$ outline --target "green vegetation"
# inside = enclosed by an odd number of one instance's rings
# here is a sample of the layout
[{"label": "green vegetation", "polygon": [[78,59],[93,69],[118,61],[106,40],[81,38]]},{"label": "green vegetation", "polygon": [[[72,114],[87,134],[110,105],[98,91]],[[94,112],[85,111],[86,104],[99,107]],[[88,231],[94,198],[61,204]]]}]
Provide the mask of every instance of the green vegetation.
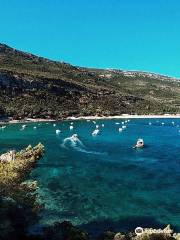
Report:
[{"label": "green vegetation", "polygon": [[37,118],[54,118],[58,119],[70,116],[105,115],[136,114],[153,114],[176,113],[180,113],[180,81],[175,79],[160,75],[140,72],[125,72],[118,70],[114,70],[94,69],[77,67],[61,62],[52,61],[13,49],[5,45],[0,44],[0,116],[11,116],[17,119],[28,117]]}]

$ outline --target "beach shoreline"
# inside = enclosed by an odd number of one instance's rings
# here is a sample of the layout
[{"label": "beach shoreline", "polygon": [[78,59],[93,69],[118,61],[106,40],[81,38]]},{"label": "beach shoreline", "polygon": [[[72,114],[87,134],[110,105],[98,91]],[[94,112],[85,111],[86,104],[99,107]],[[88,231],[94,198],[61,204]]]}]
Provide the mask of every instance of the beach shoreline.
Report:
[{"label": "beach shoreline", "polygon": [[54,119],[44,119],[40,118],[32,119],[30,118],[18,120],[14,119],[8,119],[8,118],[4,120],[0,120],[0,124],[10,124],[25,123],[31,123],[35,122],[33,123],[44,122],[53,122],[58,120]]},{"label": "beach shoreline", "polygon": [[162,118],[166,119],[171,118],[180,118],[180,114],[174,115],[136,115],[122,114],[124,115],[110,116],[89,116],[73,117],[68,117],[65,119],[70,120],[93,120],[110,119],[153,119]]},{"label": "beach shoreline", "polygon": [[121,119],[159,119],[180,119],[180,114],[172,115],[173,114],[155,115],[136,115],[122,114],[124,115],[110,116],[91,116],[69,117],[58,119],[53,119],[35,118],[37,119],[28,118],[20,120],[9,118],[1,120],[0,119],[0,124],[10,124],[23,123],[27,123],[51,122],[59,121],[72,120],[99,120]]}]

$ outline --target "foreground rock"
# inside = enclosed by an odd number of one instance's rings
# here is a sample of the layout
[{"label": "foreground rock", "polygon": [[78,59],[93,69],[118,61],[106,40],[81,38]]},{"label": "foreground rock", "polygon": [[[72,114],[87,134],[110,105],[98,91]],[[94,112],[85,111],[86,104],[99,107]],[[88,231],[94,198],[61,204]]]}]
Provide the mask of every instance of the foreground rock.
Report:
[{"label": "foreground rock", "polygon": [[26,178],[28,174],[34,166],[38,159],[42,157],[44,151],[44,147],[40,142],[37,146],[33,147],[30,145],[25,149],[20,151],[20,152],[11,151],[0,156],[0,194],[6,196],[13,196],[16,191],[18,190],[26,188],[35,188],[35,183],[29,183],[31,182],[23,183],[23,182]]},{"label": "foreground rock", "polygon": [[34,166],[37,161],[43,155],[44,151],[44,147],[42,144],[38,144],[38,145],[34,147],[30,146],[23,150],[19,152],[12,151],[5,153],[0,156],[0,240],[17,240],[26,239],[27,235],[27,231],[30,224],[34,224],[38,218],[38,213],[41,208],[37,201],[36,190],[38,186],[36,181],[27,181],[28,175]]},{"label": "foreground rock", "polygon": [[0,162],[3,163],[7,163],[15,160],[16,152],[14,151],[10,151],[6,153],[5,153],[0,156]]},{"label": "foreground rock", "polygon": [[109,231],[106,232],[97,237],[93,237],[89,236],[86,232],[75,227],[69,222],[66,221],[61,223],[56,223],[52,226],[46,227],[43,228],[43,234],[30,236],[28,240],[50,240],[48,239],[55,240],[179,240],[180,234],[174,233],[174,232],[169,225],[165,228],[163,229],[155,229],[149,228],[143,229],[143,233],[139,234],[136,234],[134,230],[134,232],[124,233],[116,233]]},{"label": "foreground rock", "polygon": [[106,232],[96,239],[99,240],[179,240],[180,238],[180,233],[174,233],[173,229],[169,226],[171,225],[166,225],[168,226],[163,229],[159,229],[147,228],[141,228],[141,231],[140,231],[136,233],[136,231],[128,233],[117,233],[109,232],[111,231]]}]

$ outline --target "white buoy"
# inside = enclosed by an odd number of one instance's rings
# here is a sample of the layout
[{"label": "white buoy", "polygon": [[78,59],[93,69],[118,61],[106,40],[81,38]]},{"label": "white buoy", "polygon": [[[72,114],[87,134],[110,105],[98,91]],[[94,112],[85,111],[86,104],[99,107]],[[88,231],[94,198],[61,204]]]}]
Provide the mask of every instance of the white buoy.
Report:
[{"label": "white buoy", "polygon": [[69,123],[72,125],[73,125],[73,122]]},{"label": "white buoy", "polygon": [[96,129],[100,128],[99,127],[99,125],[96,125]]},{"label": "white buoy", "polygon": [[104,127],[104,124],[100,125],[103,127]]},{"label": "white buoy", "polygon": [[162,122],[162,126],[163,125],[166,123]]},{"label": "white buoy", "polygon": [[126,126],[124,125],[123,124],[122,129],[126,129]]},{"label": "white buoy", "polygon": [[124,122],[122,122],[122,125],[124,125]]},{"label": "white buoy", "polygon": [[175,123],[173,120],[172,122],[173,126]]},{"label": "white buoy", "polygon": [[149,121],[149,125],[152,125],[151,121],[150,123]]},{"label": "white buoy", "polygon": [[71,131],[72,129],[73,131],[73,126],[72,125],[69,127]]},{"label": "white buoy", "polygon": [[121,123],[117,122],[114,124],[118,125]]},{"label": "white buoy", "polygon": [[56,129],[56,134],[60,134],[62,132],[58,129]]},{"label": "white buoy", "polygon": [[34,126],[33,129],[36,129],[38,127]]},{"label": "white buoy", "polygon": [[120,133],[121,132],[123,131],[123,128],[120,128],[118,129]]},{"label": "white buoy", "polygon": [[54,127],[57,125],[54,123],[53,126]]}]

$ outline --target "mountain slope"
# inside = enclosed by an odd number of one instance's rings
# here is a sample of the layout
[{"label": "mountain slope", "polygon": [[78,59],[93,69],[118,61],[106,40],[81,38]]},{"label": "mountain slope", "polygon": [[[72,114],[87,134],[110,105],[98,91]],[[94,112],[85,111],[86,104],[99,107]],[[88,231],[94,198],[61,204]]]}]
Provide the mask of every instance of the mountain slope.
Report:
[{"label": "mountain slope", "polygon": [[53,61],[11,48],[4,44],[0,44],[0,114],[3,115],[13,116],[15,118],[33,117],[54,118],[58,118],[70,116],[95,115],[119,115],[124,113],[135,114],[149,114],[180,113],[180,81],[176,79],[152,73],[139,72],[135,71],[125,71],[109,69],[96,69],[76,67],[66,63]]}]

